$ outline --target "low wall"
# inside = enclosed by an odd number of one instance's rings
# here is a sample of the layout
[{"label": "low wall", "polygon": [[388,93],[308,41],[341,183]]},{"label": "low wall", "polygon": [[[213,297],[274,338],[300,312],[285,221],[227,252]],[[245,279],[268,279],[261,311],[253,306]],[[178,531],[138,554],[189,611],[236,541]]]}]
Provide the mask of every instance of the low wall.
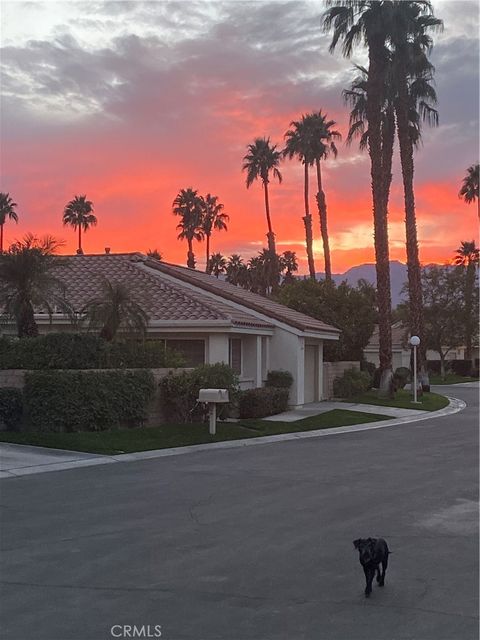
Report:
[{"label": "low wall", "polygon": [[[178,374],[184,371],[192,371],[192,368],[181,368],[177,369],[167,368],[160,368],[156,369],[150,369],[154,377],[155,383],[155,394],[150,404],[148,417],[146,423],[146,427],[156,427],[164,421],[161,393],[159,385],[160,381],[171,372]],[[25,381],[26,370],[8,369],[10,370],[0,370],[0,388],[11,387],[9,388],[23,389]],[[106,370],[96,369],[81,370],[86,373],[94,373],[103,371],[112,371],[112,369]],[[127,371],[127,369],[122,369],[122,371]],[[0,430],[2,425],[0,423]]]},{"label": "low wall", "polygon": [[323,362],[323,399],[326,400],[333,398],[333,383],[335,378],[342,376],[345,371],[352,368],[360,369],[360,361],[341,361],[337,362]]}]

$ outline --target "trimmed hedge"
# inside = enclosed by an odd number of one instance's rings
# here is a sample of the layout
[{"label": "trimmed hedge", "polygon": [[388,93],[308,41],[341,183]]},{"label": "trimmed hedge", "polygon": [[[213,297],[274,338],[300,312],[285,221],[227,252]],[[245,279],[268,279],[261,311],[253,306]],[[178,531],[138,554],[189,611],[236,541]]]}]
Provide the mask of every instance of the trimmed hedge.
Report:
[{"label": "trimmed hedge", "polygon": [[52,333],[43,336],[13,340],[0,337],[0,369],[52,370],[57,369],[102,369],[180,367],[184,365],[183,357],[165,348],[163,342],[138,342],[134,341],[109,343],[97,336],[89,334],[61,333]]},{"label": "trimmed hedge", "polygon": [[284,370],[272,370],[267,373],[267,378],[265,384],[266,387],[282,388],[286,389],[290,389],[293,383],[293,378],[292,374],[288,371]]},{"label": "trimmed hedge", "polygon": [[14,388],[0,388],[0,422],[3,422],[9,432],[19,430],[22,419],[23,413],[23,395],[20,389]]},{"label": "trimmed hedge", "polygon": [[24,393],[26,414],[30,428],[35,431],[54,432],[98,431],[121,427],[140,427],[148,417],[148,405],[154,393],[155,387],[152,372],[143,370],[131,371],[72,372],[64,371],[54,371],[30,372],[26,374]]},{"label": "trimmed hedge", "polygon": [[263,387],[265,388],[258,388],[241,391],[239,397],[239,414],[240,418],[260,418],[284,412],[288,409],[289,389],[287,388]]},{"label": "trimmed hedge", "polygon": [[335,397],[346,398],[350,398],[365,392],[372,387],[372,379],[368,373],[360,371],[355,368],[350,368],[345,371],[343,375],[334,379],[333,386],[333,392]]},{"label": "trimmed hedge", "polygon": [[472,364],[471,360],[451,360],[449,364],[450,364],[450,368],[453,373],[458,375],[466,377],[471,376],[472,370]]}]

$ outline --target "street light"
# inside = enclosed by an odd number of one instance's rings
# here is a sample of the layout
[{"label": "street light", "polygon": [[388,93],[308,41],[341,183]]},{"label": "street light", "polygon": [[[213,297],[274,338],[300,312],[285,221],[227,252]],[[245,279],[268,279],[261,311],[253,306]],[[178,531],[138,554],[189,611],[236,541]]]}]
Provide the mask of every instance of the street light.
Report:
[{"label": "street light", "polygon": [[413,377],[414,393],[414,397],[413,402],[418,404],[417,397],[417,348],[420,343],[420,338],[417,336],[411,336],[410,340],[410,344],[413,348],[413,358],[414,362],[413,367]]}]

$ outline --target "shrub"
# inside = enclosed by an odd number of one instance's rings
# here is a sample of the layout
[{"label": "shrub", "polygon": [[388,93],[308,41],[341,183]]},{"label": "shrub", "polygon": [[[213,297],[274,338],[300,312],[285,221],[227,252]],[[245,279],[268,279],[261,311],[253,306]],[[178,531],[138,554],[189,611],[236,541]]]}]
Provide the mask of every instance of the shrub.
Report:
[{"label": "shrub", "polygon": [[142,370],[134,371],[69,372],[70,371],[37,371],[27,373],[24,391],[26,413],[30,428],[40,431],[62,432],[87,431],[99,431],[117,427],[138,427],[147,419],[149,402],[153,396],[155,388],[153,374],[149,371]]},{"label": "shrub", "polygon": [[363,358],[360,362],[360,370],[365,372],[369,374],[373,381],[375,374],[376,369],[375,364],[364,359]]},{"label": "shrub", "polygon": [[20,340],[11,340],[0,337],[0,369],[75,369],[176,367],[184,365],[184,360],[180,355],[166,349],[162,341],[140,342],[134,341],[109,343],[97,336],[91,334],[53,333],[33,338],[24,338]]},{"label": "shrub", "polygon": [[288,371],[284,370],[272,370],[267,373],[267,378],[265,384],[266,387],[272,387],[279,388],[290,389],[293,383],[293,378],[292,374]]},{"label": "shrub", "polygon": [[266,387],[262,388],[251,389],[240,392],[239,401],[239,412],[240,418],[260,418],[280,413],[287,410],[288,406],[289,391],[287,388]]},{"label": "shrub", "polygon": [[472,364],[471,360],[451,360],[450,363],[450,367],[453,372],[457,375],[467,377],[471,375],[472,368]]},{"label": "shrub", "polygon": [[376,389],[380,389],[381,374],[381,370],[380,368],[376,368],[374,372],[372,383],[372,387]]},{"label": "shrub", "polygon": [[14,431],[20,428],[23,412],[23,394],[19,389],[13,388],[0,388],[0,423],[4,423],[8,431]]},{"label": "shrub", "polygon": [[394,382],[395,389],[403,389],[410,380],[411,374],[409,368],[405,367],[398,367],[394,373],[394,378],[393,382]]},{"label": "shrub", "polygon": [[372,385],[372,380],[368,373],[360,371],[354,368],[346,370],[343,375],[334,379],[333,388],[334,396],[344,398],[351,398],[368,390]]},{"label": "shrub", "polygon": [[228,415],[236,401],[238,390],[238,379],[230,366],[222,363],[202,365],[189,372],[183,372],[177,375],[172,373],[162,379],[160,384],[162,392],[162,400],[165,417],[168,421],[185,423],[205,419],[205,408],[197,403],[200,388],[226,388],[229,392],[230,402],[219,408],[218,417],[222,418]]}]

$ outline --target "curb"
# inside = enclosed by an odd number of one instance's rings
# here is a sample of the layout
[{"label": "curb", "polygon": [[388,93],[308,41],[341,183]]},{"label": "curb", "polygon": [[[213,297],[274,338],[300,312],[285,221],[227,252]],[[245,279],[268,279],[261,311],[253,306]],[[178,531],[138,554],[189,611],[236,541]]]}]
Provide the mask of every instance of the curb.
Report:
[{"label": "curb", "polygon": [[146,451],[110,456],[102,456],[98,454],[91,454],[97,456],[88,459],[46,464],[0,472],[0,480],[42,473],[109,464],[146,460],[220,449],[230,449],[319,437],[338,435],[402,425],[454,414],[465,409],[466,403],[462,400],[447,396],[450,404],[443,409],[433,412],[423,412],[417,417],[413,416],[327,429],[315,430],[228,441]]}]

